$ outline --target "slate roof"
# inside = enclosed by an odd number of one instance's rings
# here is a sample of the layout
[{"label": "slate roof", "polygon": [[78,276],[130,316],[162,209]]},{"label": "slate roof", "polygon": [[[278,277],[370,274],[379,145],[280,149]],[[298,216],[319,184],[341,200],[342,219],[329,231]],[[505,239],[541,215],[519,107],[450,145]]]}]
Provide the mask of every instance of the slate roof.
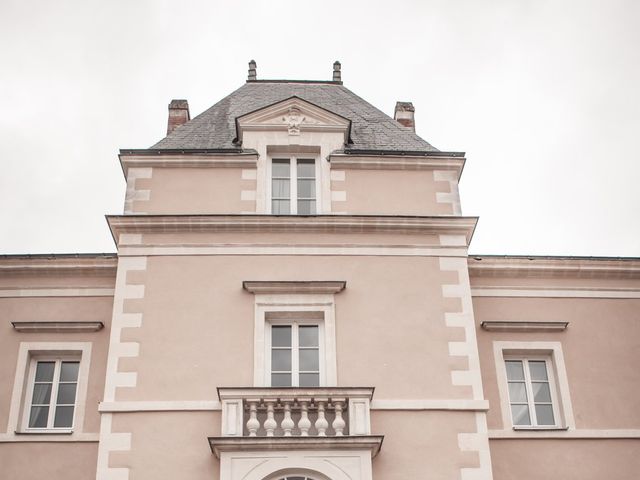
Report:
[{"label": "slate roof", "polygon": [[235,121],[237,117],[295,96],[349,119],[352,123],[351,132],[352,143],[346,147],[350,150],[433,152],[439,151],[409,129],[403,126],[337,82],[271,81],[270,80],[250,81],[199,115],[177,128],[173,132],[150,148],[155,150],[170,149],[239,149],[233,142],[236,135]]}]

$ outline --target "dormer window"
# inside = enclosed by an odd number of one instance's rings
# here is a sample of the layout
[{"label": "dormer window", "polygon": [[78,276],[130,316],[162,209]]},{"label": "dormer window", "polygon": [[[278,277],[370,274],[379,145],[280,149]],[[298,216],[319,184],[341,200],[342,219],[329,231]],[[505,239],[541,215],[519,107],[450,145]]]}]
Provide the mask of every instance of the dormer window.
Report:
[{"label": "dormer window", "polygon": [[315,159],[293,157],[286,158],[273,158],[271,164],[271,213],[279,215],[297,214],[302,215],[313,215],[317,213],[316,202],[317,197],[316,166]]}]

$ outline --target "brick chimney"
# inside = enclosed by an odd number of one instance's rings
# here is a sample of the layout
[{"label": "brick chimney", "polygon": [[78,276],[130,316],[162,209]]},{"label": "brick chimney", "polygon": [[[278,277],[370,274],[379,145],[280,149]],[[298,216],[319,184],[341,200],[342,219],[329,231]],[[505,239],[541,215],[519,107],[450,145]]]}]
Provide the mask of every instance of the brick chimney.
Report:
[{"label": "brick chimney", "polygon": [[336,82],[341,82],[341,64],[339,61],[335,61],[333,65],[333,81]]},{"label": "brick chimney", "polygon": [[414,119],[415,108],[411,102],[397,102],[395,108],[394,119],[402,125],[409,128],[415,132],[415,117]]},{"label": "brick chimney", "polygon": [[175,99],[170,102],[168,107],[169,113],[168,118],[167,135],[171,133],[176,128],[190,120],[189,106],[187,100],[181,99]]},{"label": "brick chimney", "polygon": [[248,73],[248,77],[247,80],[249,81],[256,80],[257,78],[257,71],[256,67],[257,67],[255,60],[250,60],[249,65]]}]

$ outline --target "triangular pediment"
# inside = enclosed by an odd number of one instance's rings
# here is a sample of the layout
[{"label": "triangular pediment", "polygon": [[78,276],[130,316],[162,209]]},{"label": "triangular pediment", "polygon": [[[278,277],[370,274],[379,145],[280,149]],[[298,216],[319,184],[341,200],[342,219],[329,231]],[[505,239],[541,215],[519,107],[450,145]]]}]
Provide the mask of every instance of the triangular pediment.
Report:
[{"label": "triangular pediment", "polygon": [[243,132],[250,130],[273,131],[281,131],[286,132],[290,135],[299,135],[307,131],[334,131],[344,132],[346,143],[348,139],[351,121],[335,113],[294,96],[287,99],[240,116],[236,118],[237,139],[242,141]]}]

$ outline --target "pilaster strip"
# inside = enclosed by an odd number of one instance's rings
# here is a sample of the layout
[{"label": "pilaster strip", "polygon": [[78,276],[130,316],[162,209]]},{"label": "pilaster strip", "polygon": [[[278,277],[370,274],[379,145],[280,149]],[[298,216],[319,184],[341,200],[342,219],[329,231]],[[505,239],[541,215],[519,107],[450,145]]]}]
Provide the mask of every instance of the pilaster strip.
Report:
[{"label": "pilaster strip", "polygon": [[458,174],[456,171],[446,170],[437,170],[433,172],[435,182],[449,182],[449,192],[436,192],[436,199],[437,203],[441,203],[450,204],[452,208],[452,215],[462,215],[458,184]]},{"label": "pilaster strip", "polygon": [[137,211],[134,212],[134,202],[139,201],[148,201],[150,198],[150,190],[142,189],[138,189],[135,182],[140,178],[147,179],[152,177],[152,167],[137,167],[135,168],[129,168],[127,176],[127,184],[124,208],[124,214],[130,214],[135,213],[139,214],[145,212]]},{"label": "pilaster strip", "polygon": [[[138,357],[140,344],[136,342],[123,342],[121,338],[122,328],[139,328],[142,323],[142,313],[125,313],[125,304],[127,300],[144,298],[145,286],[127,283],[127,276],[130,271],[146,271],[147,261],[146,257],[120,257],[118,263],[110,341],[106,372],[104,402],[116,402],[116,388],[129,387],[135,387],[137,382],[137,372],[121,372],[117,370],[120,358]],[[128,480],[129,474],[129,468],[109,468],[109,456],[112,451],[129,451],[131,446],[131,433],[112,433],[112,413],[101,413],[100,440],[98,454],[97,480]]]}]

